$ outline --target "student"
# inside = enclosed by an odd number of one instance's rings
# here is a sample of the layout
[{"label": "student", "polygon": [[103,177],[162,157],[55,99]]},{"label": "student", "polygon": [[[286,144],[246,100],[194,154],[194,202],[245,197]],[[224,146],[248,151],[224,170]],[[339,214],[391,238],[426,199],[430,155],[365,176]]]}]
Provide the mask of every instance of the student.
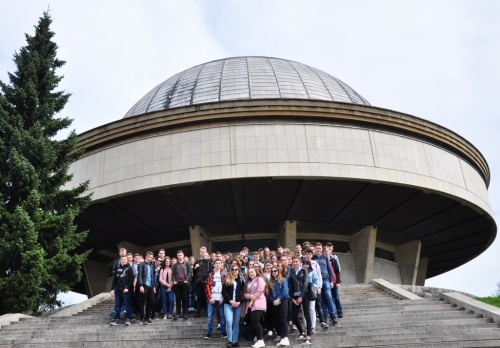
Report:
[{"label": "student", "polygon": [[111,287],[111,295],[115,295],[115,302],[114,319],[111,325],[118,325],[120,318],[120,311],[123,305],[126,312],[126,325],[130,325],[133,311],[131,310],[129,305],[130,301],[130,295],[133,291],[133,284],[134,278],[132,269],[128,263],[126,254],[120,258],[120,266],[115,271]]},{"label": "student", "polygon": [[306,332],[302,331],[302,326],[298,318],[298,313],[301,305],[305,308],[309,308],[309,297],[307,293],[309,281],[309,277],[306,270],[300,267],[300,257],[294,255],[293,260],[293,268],[291,271],[288,279],[289,283],[290,292],[292,296],[292,320],[294,325],[298,328],[300,335],[297,339],[300,340],[305,340],[302,344],[306,345],[311,344],[310,338],[311,334],[311,319],[308,311],[304,310],[303,315],[306,320]]},{"label": "student", "polygon": [[195,308],[196,299],[194,274],[193,272],[195,264],[196,259],[195,261],[194,255],[189,257],[189,262],[191,269],[192,273],[189,275],[188,284],[188,300],[187,311],[190,312],[195,312]]},{"label": "student", "polygon": [[227,337],[226,330],[226,326],[223,308],[222,286],[225,280],[225,276],[223,272],[222,260],[217,259],[214,264],[213,272],[210,274],[207,280],[205,289],[207,301],[207,333],[204,338],[208,339],[212,338],[213,328],[213,318],[216,311],[219,313],[221,334],[222,339]]},{"label": "student", "polygon": [[196,318],[200,317],[202,308],[206,305],[207,301],[205,291],[206,281],[209,275],[213,270],[213,264],[211,263],[205,246],[201,246],[199,250],[200,255],[200,259],[195,262],[193,273],[194,277],[195,291],[197,300],[196,301],[196,312],[195,316]]},{"label": "student", "polygon": [[262,317],[267,309],[265,292],[266,282],[264,278],[257,275],[257,269],[253,268],[248,270],[244,297],[248,300],[246,308],[250,308],[251,312],[250,316],[253,329],[258,339],[252,347],[259,348],[266,346],[263,339],[263,329],[260,323]]},{"label": "student", "polygon": [[231,271],[226,278],[222,287],[222,294],[224,302],[224,315],[226,323],[226,331],[228,339],[227,348],[239,347],[238,341],[239,331],[239,327],[242,309],[244,280],[242,280],[240,267],[233,265],[231,267]]},{"label": "student", "polygon": [[274,341],[278,341],[278,346],[288,346],[290,345],[288,337],[289,331],[289,327],[287,322],[287,318],[289,298],[288,282],[277,267],[273,267],[271,271],[271,277],[268,284],[269,288],[269,302],[272,306],[274,325],[277,331],[277,337]]},{"label": "student", "polygon": [[174,264],[172,270],[172,276],[176,301],[176,316],[172,319],[176,320],[181,317],[185,320],[189,319],[187,318],[187,306],[188,284],[189,275],[191,274],[191,268],[189,262],[184,260],[184,254],[182,250],[177,250],[177,263]]},{"label": "student", "polygon": [[[154,273],[155,271],[153,263],[153,256],[154,256],[152,251],[146,252],[146,257],[145,261],[141,262],[138,267],[138,275],[137,282],[139,286],[139,311],[141,318],[141,324],[153,324],[151,319],[154,309],[154,295],[155,291],[154,284]],[[144,307],[146,304],[146,309],[144,313]]]},{"label": "student", "polygon": [[[318,293],[319,286],[320,282],[316,271],[312,267],[312,262],[315,261],[308,260],[304,260],[302,267],[308,272],[309,279],[309,283],[312,284],[311,289],[319,296],[320,292]],[[305,308],[303,307],[303,311],[309,311],[311,320],[311,332],[316,333],[315,327],[316,325],[316,312],[315,308],[316,300],[310,300],[309,308]],[[307,324],[304,317],[305,326]]]},{"label": "student", "polygon": [[170,258],[165,256],[160,273],[160,292],[162,292],[162,308],[164,315],[164,319],[173,319],[172,315],[174,303],[174,297],[172,289],[173,285],[172,274],[172,270],[170,266]]},{"label": "student", "polygon": [[314,246],[315,253],[312,258],[317,262],[320,267],[321,275],[322,278],[321,303],[323,317],[320,319],[322,327],[329,327],[326,323],[328,313],[329,314],[333,325],[337,324],[332,296],[331,288],[333,288],[333,272],[330,266],[328,258],[322,253],[323,251],[322,243],[318,242]]}]

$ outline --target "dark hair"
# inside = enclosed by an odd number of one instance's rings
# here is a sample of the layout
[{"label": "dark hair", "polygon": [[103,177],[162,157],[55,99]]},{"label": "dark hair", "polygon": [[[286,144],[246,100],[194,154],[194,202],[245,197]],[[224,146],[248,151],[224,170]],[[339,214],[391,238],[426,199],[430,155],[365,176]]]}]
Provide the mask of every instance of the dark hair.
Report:
[{"label": "dark hair", "polygon": [[179,250],[175,253],[177,254],[181,253],[184,254],[184,253],[182,249]]},{"label": "dark hair", "polygon": [[317,242],[313,245],[318,246],[323,246],[321,242]]},{"label": "dark hair", "polygon": [[306,249],[305,252],[305,254],[310,253],[310,254],[314,254],[313,250],[309,248],[310,249]]}]

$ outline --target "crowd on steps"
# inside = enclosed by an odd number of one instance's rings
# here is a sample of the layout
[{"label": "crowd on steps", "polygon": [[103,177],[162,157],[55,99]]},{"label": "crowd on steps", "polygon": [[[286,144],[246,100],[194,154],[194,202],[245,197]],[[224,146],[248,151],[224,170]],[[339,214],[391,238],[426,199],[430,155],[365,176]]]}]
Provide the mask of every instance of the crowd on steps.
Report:
[{"label": "crowd on steps", "polygon": [[[125,325],[130,325],[137,317],[142,325],[152,324],[154,320],[188,320],[188,313],[194,313],[194,317],[199,317],[204,309],[207,315],[207,327],[205,339],[212,339],[215,316],[222,338],[227,338],[227,348],[238,347],[238,342],[245,330],[254,340],[253,348],[265,347],[264,335],[274,337],[277,346],[289,346],[291,337],[290,331],[298,331],[293,339],[304,345],[311,345],[312,336],[316,331],[316,322],[325,329],[338,323],[336,319],[344,317],[339,295],[341,266],[330,242],[325,245],[318,242],[313,245],[306,241],[302,245],[297,244],[293,251],[278,245],[275,252],[266,247],[262,248],[251,254],[245,246],[235,258],[231,253],[216,252],[209,254],[203,245],[199,251],[200,258],[186,256],[182,250],[178,250],[175,257],[168,257],[162,248],[156,255],[150,250],[143,255],[129,253],[122,247],[119,252],[120,258],[115,261],[112,268],[113,277],[111,294],[115,297],[112,326],[120,324],[120,315],[125,316]],[[302,310],[302,323],[298,318]]]}]

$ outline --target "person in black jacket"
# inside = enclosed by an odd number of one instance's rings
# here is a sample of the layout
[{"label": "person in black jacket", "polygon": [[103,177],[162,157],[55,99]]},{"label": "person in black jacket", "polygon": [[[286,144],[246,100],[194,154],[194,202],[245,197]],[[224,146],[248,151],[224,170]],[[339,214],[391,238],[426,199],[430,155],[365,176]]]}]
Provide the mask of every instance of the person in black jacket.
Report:
[{"label": "person in black jacket", "polygon": [[130,325],[131,317],[133,312],[130,308],[130,297],[134,287],[133,283],[134,279],[133,271],[128,263],[126,255],[121,257],[120,262],[120,266],[116,269],[111,286],[111,295],[115,295],[115,312],[114,319],[111,325],[119,325],[121,307],[123,305],[126,311],[126,325]]},{"label": "person in black jacket", "polygon": [[227,347],[230,348],[235,347],[239,347],[238,341],[239,333],[239,327],[242,308],[244,280],[242,279],[240,266],[235,265],[231,265],[230,274],[226,277],[222,287],[222,293],[224,304],[224,312],[226,323],[226,331],[228,339]]},{"label": "person in black jacket", "polygon": [[195,262],[193,271],[193,275],[195,287],[196,299],[196,312],[195,317],[200,317],[200,314],[203,307],[206,307],[207,299],[206,300],[205,285],[206,281],[209,275],[213,270],[213,265],[210,261],[207,251],[206,247],[202,246],[199,251],[200,255],[200,259]]},{"label": "person in black jacket", "polygon": [[[301,267],[301,257],[297,256],[294,256],[292,261],[293,269],[291,269],[288,278],[290,293],[292,297],[292,322],[298,329],[301,334],[298,339],[304,340],[310,343],[311,333],[311,320],[309,312],[309,297],[307,292],[308,290],[309,278],[306,270]],[[301,324],[298,318],[298,314],[301,304],[305,310],[303,310],[303,314],[306,320],[306,332],[303,331]]]}]

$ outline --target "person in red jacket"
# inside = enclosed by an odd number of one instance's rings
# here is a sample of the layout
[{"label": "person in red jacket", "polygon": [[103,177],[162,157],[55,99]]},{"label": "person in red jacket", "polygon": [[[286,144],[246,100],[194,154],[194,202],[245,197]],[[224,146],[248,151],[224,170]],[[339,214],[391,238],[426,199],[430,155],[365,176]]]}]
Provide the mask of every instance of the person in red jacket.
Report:
[{"label": "person in red jacket", "polygon": [[220,320],[221,338],[227,338],[223,305],[222,286],[225,280],[225,274],[223,271],[222,260],[217,259],[214,264],[214,269],[207,279],[205,288],[207,301],[207,333],[204,339],[208,339],[212,338],[213,328],[213,318],[216,310],[218,311]]}]

